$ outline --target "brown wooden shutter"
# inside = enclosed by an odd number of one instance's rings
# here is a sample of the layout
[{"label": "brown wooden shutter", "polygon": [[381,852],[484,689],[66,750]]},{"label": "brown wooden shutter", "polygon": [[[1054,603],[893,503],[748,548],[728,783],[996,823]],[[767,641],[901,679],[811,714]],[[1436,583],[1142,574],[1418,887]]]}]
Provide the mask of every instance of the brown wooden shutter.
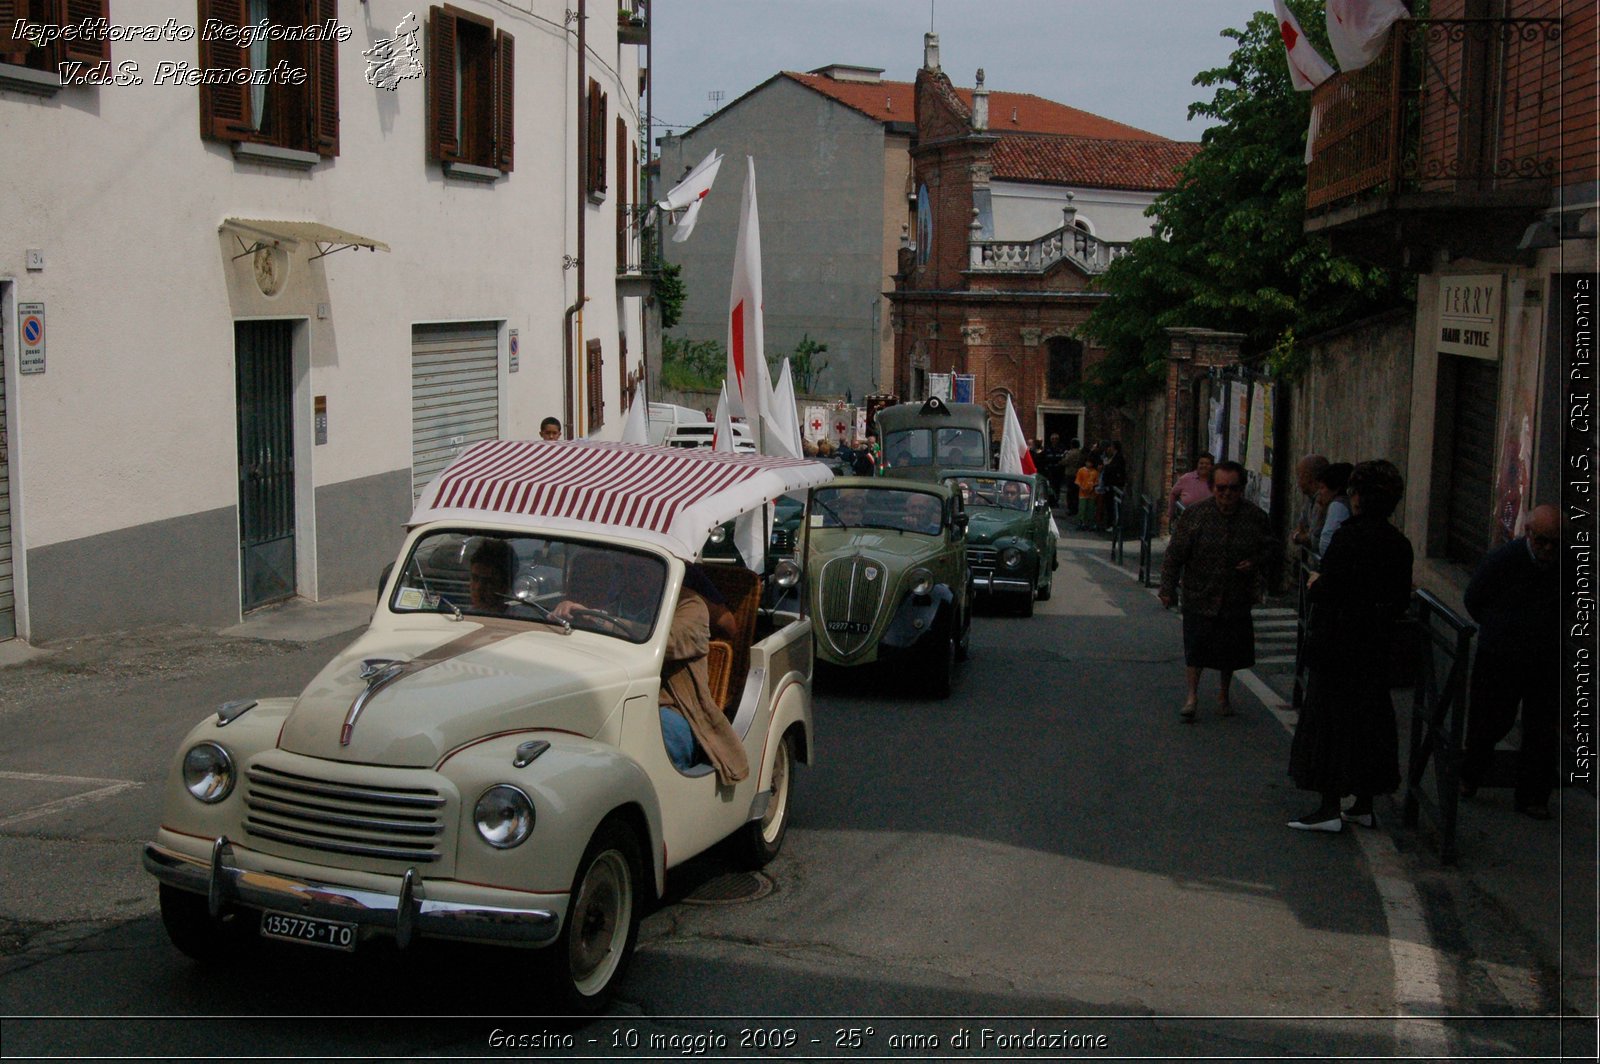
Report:
[{"label": "brown wooden shutter", "polygon": [[[318,155],[325,157],[336,157],[339,152],[339,132],[340,120],[338,78],[338,40],[334,38],[312,43],[314,69],[313,86],[314,96],[311,109],[312,119],[312,142]],[[337,26],[338,10],[337,0],[316,0],[312,11],[317,25],[324,26],[331,21]]]},{"label": "brown wooden shutter", "polygon": [[443,163],[460,161],[460,143],[456,125],[456,17],[439,6],[430,7],[427,49],[428,55],[428,156]]},{"label": "brown wooden shutter", "polygon": [[[95,64],[110,58],[110,42],[103,37],[96,39],[63,41],[59,61],[75,61]],[[62,23],[76,25],[93,19],[109,19],[108,0],[65,0]]]},{"label": "brown wooden shutter", "polygon": [[[249,87],[241,84],[202,84],[199,88],[201,137],[226,141],[243,141],[253,137],[249,111]],[[245,49],[225,40],[203,40],[203,34],[197,34],[200,68],[233,69],[248,68],[248,57]],[[245,17],[245,0],[198,0],[198,26],[203,29],[209,19],[231,25],[243,25]]]},{"label": "brown wooden shutter", "polygon": [[586,163],[588,174],[588,193],[596,200],[603,198],[607,188],[606,175],[607,137],[607,96],[601,90],[598,82],[591,78],[588,89],[588,114],[585,126],[588,137]]},{"label": "brown wooden shutter", "polygon": [[496,31],[496,61],[495,65],[496,99],[494,139],[495,147],[495,165],[504,173],[512,173],[514,160],[514,94],[515,84],[514,37],[503,31]]},{"label": "brown wooden shutter", "polygon": [[602,372],[603,372],[603,350],[601,340],[591,338],[586,345],[587,374],[586,381],[588,416],[587,432],[592,432],[603,426],[604,412]]},{"label": "brown wooden shutter", "polygon": [[19,13],[19,0],[0,0],[0,62],[20,65],[24,63],[29,46],[26,41],[13,35],[13,29]]}]

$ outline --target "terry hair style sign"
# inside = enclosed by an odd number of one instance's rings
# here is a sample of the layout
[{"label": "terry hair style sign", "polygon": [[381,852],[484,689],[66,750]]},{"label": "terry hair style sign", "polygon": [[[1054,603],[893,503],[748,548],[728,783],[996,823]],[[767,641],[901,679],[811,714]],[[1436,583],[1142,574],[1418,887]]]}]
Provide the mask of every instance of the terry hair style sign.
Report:
[{"label": "terry hair style sign", "polygon": [[1562,506],[1565,523],[1561,554],[1563,605],[1563,693],[1564,783],[1594,786],[1596,653],[1595,611],[1597,602],[1595,576],[1596,515],[1595,354],[1595,302],[1597,274],[1559,274],[1556,278],[1559,330],[1556,340],[1564,360]]}]

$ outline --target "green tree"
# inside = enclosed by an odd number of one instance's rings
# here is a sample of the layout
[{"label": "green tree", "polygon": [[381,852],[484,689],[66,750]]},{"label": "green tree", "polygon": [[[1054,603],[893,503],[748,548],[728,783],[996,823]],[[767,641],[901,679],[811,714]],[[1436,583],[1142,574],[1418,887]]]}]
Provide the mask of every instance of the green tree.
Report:
[{"label": "green tree", "polygon": [[[817,358],[828,350],[829,344],[813,341],[806,332],[789,357],[794,388],[797,394],[810,394],[824,372],[829,368],[831,362]],[[772,378],[775,383],[783,356],[779,355],[772,367]]]},{"label": "green tree", "polygon": [[667,389],[681,391],[715,391],[720,387],[726,372],[727,358],[725,346],[716,340],[697,341],[667,336],[663,338],[661,384]]},{"label": "green tree", "polygon": [[655,271],[652,283],[653,293],[660,307],[660,322],[663,329],[673,328],[680,320],[686,293],[681,277],[681,265],[673,264],[657,258],[655,262]]},{"label": "green tree", "polygon": [[[1097,288],[1112,295],[1093,312],[1081,331],[1106,349],[1108,357],[1093,368],[1085,389],[1091,398],[1116,404],[1151,392],[1164,378],[1169,343],[1165,328],[1189,325],[1245,334],[1244,358],[1265,361],[1281,373],[1294,374],[1304,357],[1294,340],[1407,302],[1411,283],[1399,274],[1332,254],[1325,238],[1303,233],[1305,184],[1304,149],[1312,94],[1292,89],[1276,20],[1272,12],[1259,12],[1242,28],[1222,31],[1237,44],[1226,67],[1199,72],[1193,83],[1214,90],[1211,101],[1192,103],[1188,112],[1220,123],[1202,133],[1202,147],[1184,169],[1177,187],[1159,197],[1147,213],[1156,217],[1156,234],[1139,240],[1099,278]],[[1287,0],[1318,50],[1328,56],[1322,0]]]}]

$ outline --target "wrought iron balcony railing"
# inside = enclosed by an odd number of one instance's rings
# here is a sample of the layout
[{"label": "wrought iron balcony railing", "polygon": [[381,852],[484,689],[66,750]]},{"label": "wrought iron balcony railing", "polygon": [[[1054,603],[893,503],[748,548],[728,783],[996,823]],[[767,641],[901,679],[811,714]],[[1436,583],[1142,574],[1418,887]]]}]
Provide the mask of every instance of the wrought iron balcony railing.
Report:
[{"label": "wrought iron balcony railing", "polygon": [[1414,193],[1453,200],[1517,190],[1536,192],[1550,186],[1561,172],[1562,26],[1556,18],[1414,20],[1397,23],[1383,53],[1370,66],[1331,78],[1314,90],[1311,155],[1307,170],[1307,213],[1316,214],[1372,198]]}]

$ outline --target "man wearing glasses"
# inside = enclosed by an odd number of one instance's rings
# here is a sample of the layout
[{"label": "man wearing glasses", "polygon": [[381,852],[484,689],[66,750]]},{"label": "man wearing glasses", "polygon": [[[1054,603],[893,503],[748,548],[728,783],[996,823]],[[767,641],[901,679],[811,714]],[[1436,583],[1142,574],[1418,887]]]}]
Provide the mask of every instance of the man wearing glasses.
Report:
[{"label": "man wearing glasses", "polygon": [[1233,672],[1254,665],[1254,645],[1251,609],[1259,598],[1261,581],[1274,547],[1268,514],[1243,498],[1246,471],[1238,462],[1226,461],[1214,465],[1209,479],[1213,495],[1187,509],[1174,528],[1162,567],[1160,600],[1167,609],[1175,604],[1181,586],[1187,697],[1178,714],[1186,724],[1196,720],[1198,684],[1204,668],[1219,671],[1218,715],[1232,716],[1231,683]]}]

